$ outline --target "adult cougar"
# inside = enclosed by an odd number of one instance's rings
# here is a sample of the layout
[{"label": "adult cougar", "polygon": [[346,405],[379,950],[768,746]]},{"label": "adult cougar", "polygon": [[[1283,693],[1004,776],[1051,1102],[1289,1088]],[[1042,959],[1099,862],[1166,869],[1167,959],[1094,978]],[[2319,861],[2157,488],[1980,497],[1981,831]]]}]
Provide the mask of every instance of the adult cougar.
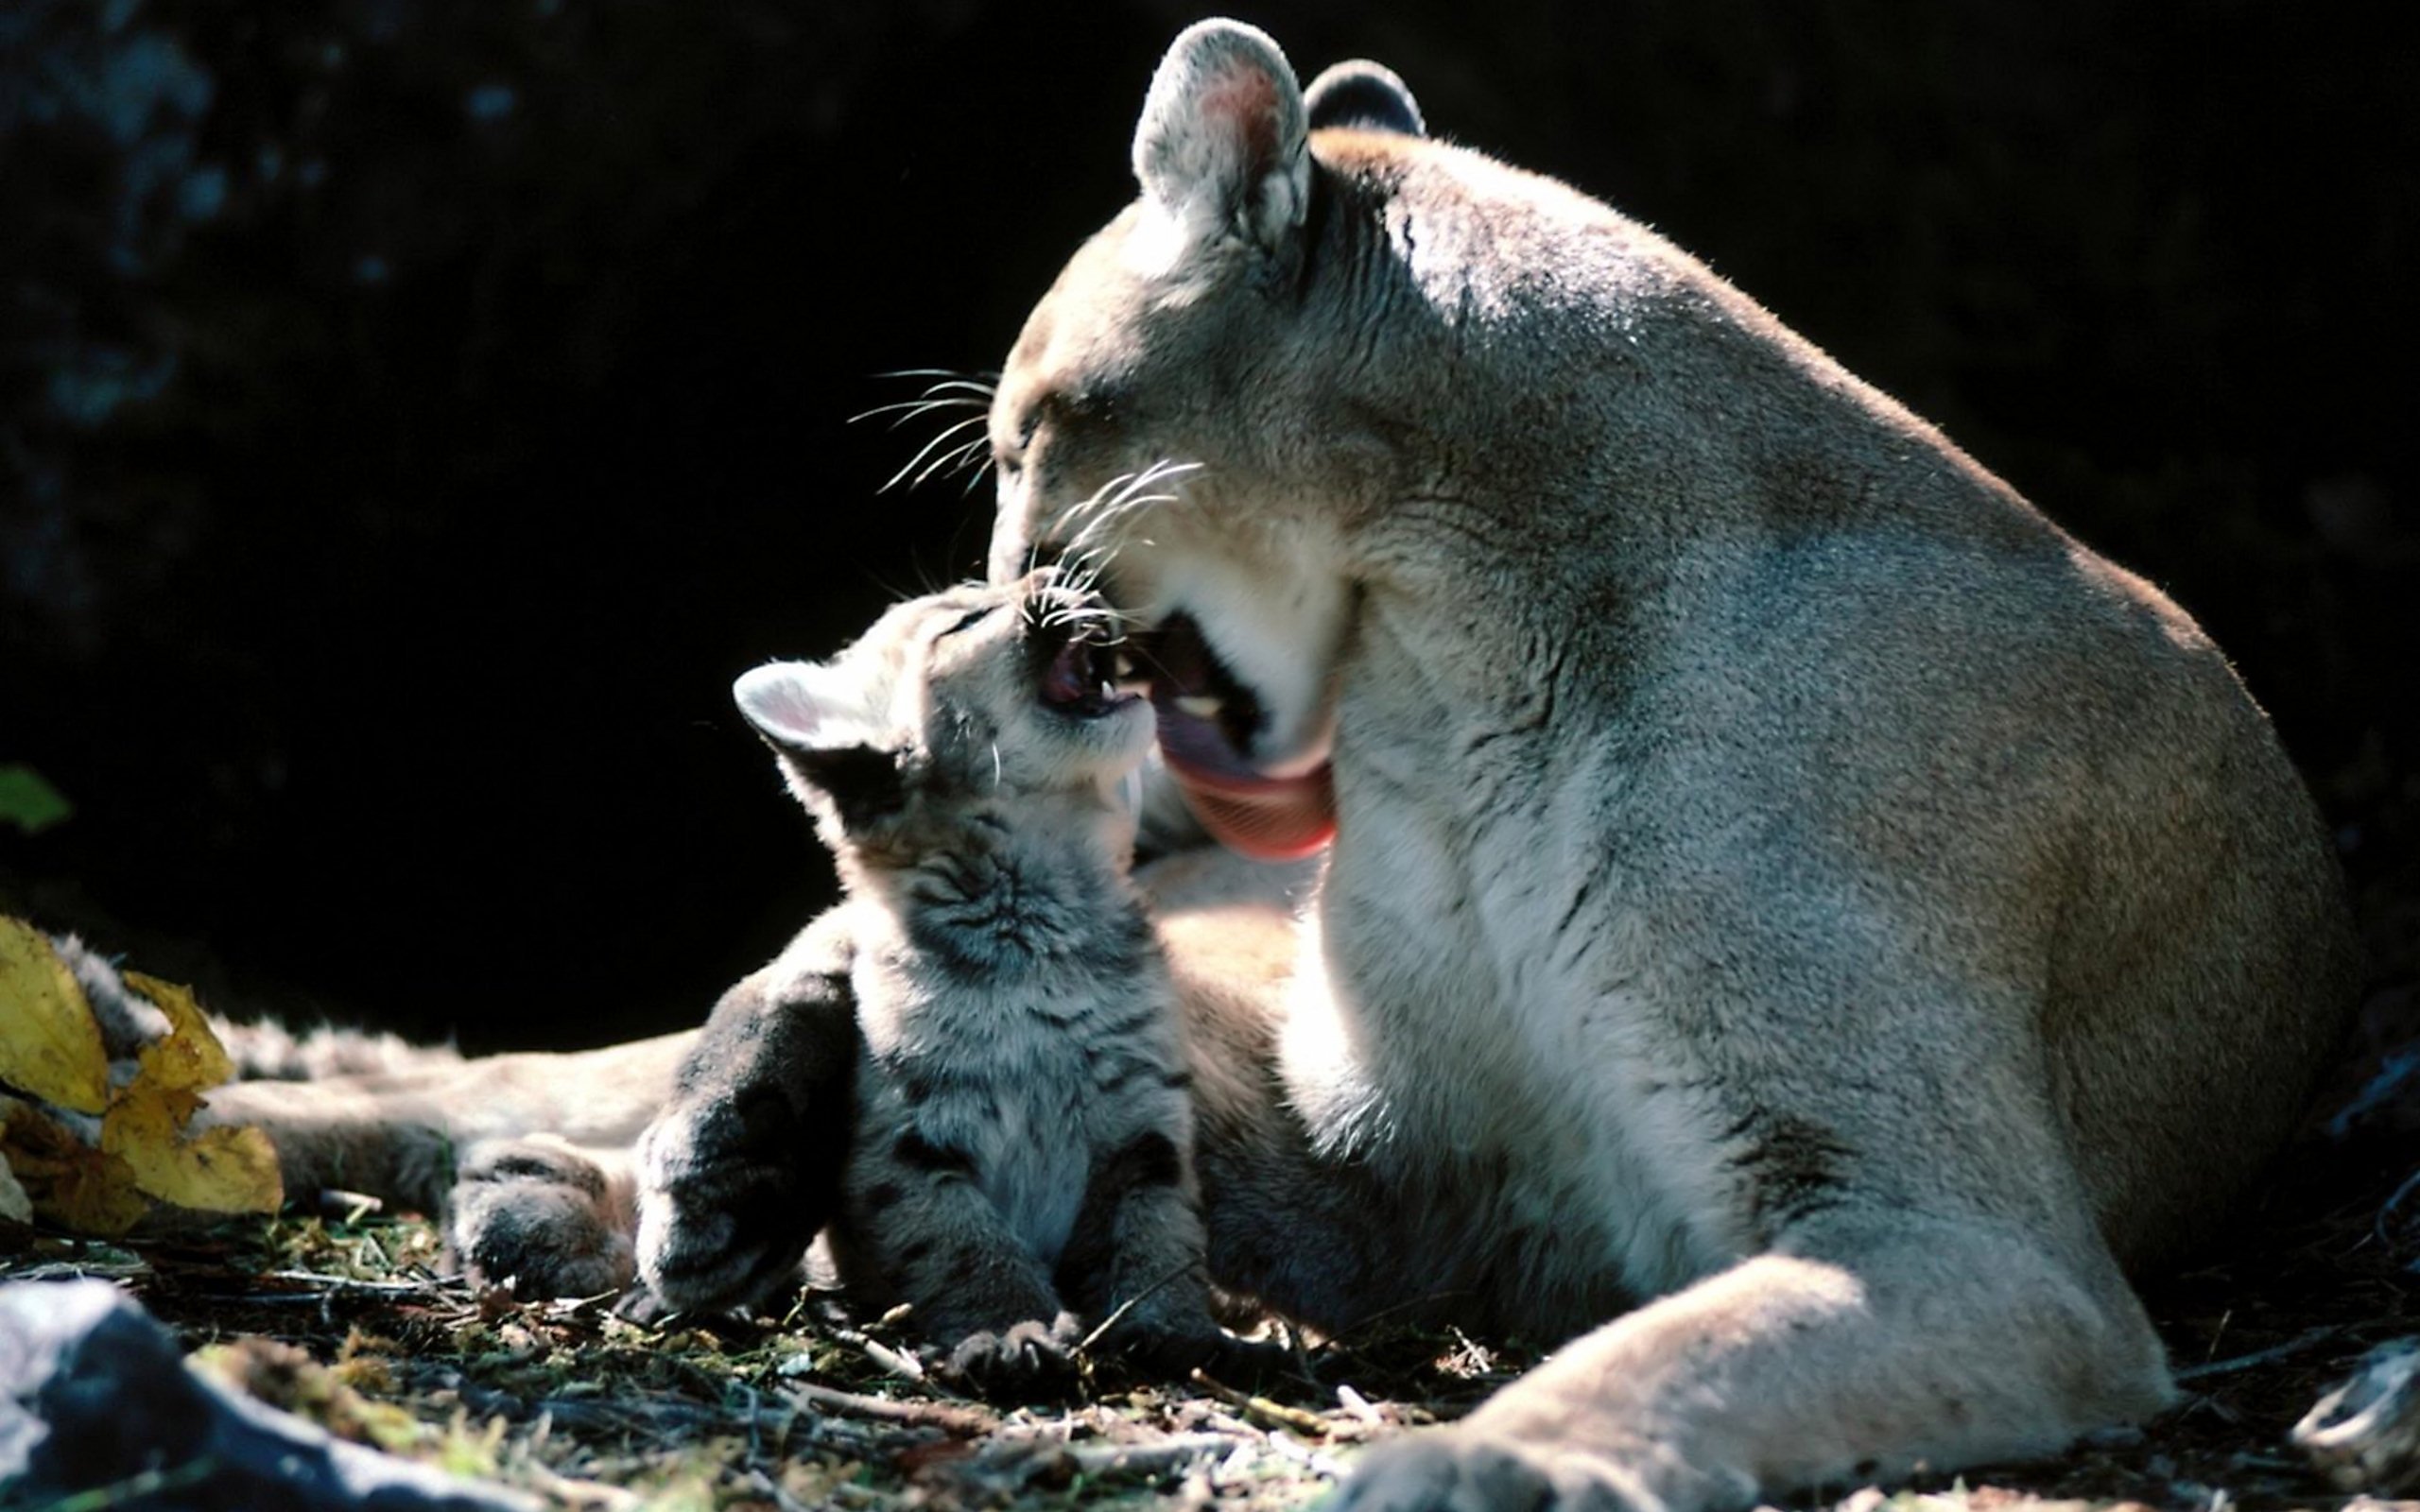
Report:
[{"label": "adult cougar", "polygon": [[[1152,81],[1132,149],[1143,196],[1077,253],[1017,341],[992,411],[1001,489],[994,575],[1064,554],[1103,561],[1112,595],[1160,631],[1162,748],[1206,825],[1238,850],[1277,856],[1333,841],[1289,988],[1269,1011],[1279,1102],[1259,1124],[1270,1191],[1211,1193],[1214,1264],[1243,1207],[1320,1264],[1225,1250],[1222,1280],[1331,1324],[1441,1289],[1467,1289],[1462,1313],[1573,1342],[1461,1423],[1373,1452],[1343,1506],[1719,1505],[1813,1481],[2042,1452],[2169,1399],[2160,1348],[2122,1273],[2189,1243],[2286,1133],[2348,1004],[2354,954],[2333,863],[2306,793],[2221,655],[2158,591],[2082,547],[1945,439],[1656,235],[1564,187],[1431,140],[1401,82],[1369,63],[1331,70],[1305,93],[1270,38],[1215,20],[1180,35]],[[1199,466],[1170,500],[1113,506],[1113,483],[1170,460]]]},{"label": "adult cougar", "polygon": [[[1227,21],[1184,32],[1153,79],[1133,146],[1143,197],[1077,253],[1017,342],[992,416],[1001,485],[994,576],[1051,555],[1098,559],[1122,606],[1156,627],[1162,749],[1209,828],[1243,851],[1288,856],[1334,839],[1300,925],[1199,856],[1146,872],[1188,1020],[1209,1266],[1219,1282],[1329,1326],[1401,1308],[1571,1343],[1466,1420],[1372,1451],[1343,1497],[1346,1507],[1725,1506],[1799,1484],[2037,1452],[2169,1400],[2160,1349],[2124,1276],[2193,1242],[2282,1139],[2349,1003],[2357,965],[2337,876],[2309,799],[2222,657],[2158,592],[2076,543],[1937,434],[1652,233],[1576,192],[1425,137],[1412,97],[1382,68],[1348,63],[1303,89],[1269,38]],[[848,1003],[828,978],[777,965],[734,989],[694,1047],[665,1115],[692,1128],[694,1160],[639,1194],[686,1236],[691,1300],[710,1299],[796,1262],[799,1172],[832,1167],[845,1131]],[[632,1047],[615,1073],[662,1098],[670,1045]],[[1150,490],[1112,487],[1169,461],[1200,468]],[[306,1160],[330,1136],[296,1126]]]}]

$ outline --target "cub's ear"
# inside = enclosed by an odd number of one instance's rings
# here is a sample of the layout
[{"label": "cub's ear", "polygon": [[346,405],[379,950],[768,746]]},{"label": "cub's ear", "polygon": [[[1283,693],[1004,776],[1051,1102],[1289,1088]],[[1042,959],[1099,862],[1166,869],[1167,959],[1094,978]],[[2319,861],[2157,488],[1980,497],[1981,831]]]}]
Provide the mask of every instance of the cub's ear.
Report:
[{"label": "cub's ear", "polygon": [[795,788],[803,783],[829,797],[846,827],[898,809],[904,798],[896,756],[881,747],[879,728],[861,679],[827,663],[776,662],[751,669],[734,683],[734,697],[745,718],[776,751]]},{"label": "cub's ear", "polygon": [[1332,65],[1318,76],[1305,93],[1305,112],[1309,129],[1352,128],[1420,137],[1427,134],[1419,106],[1403,80],[1390,69],[1370,60],[1352,60]]},{"label": "cub's ear", "polygon": [[1273,250],[1302,223],[1307,201],[1309,177],[1304,101],[1296,77],[1274,42],[1257,29],[1229,19],[1198,22],[1178,36],[1153,76],[1132,150],[1136,177],[1153,204],[1194,240],[1234,234]]},{"label": "cub's ear", "polygon": [[732,692],[742,714],[770,743],[780,749],[798,751],[829,750],[873,744],[875,732],[873,711],[862,680],[829,663],[774,662],[753,668],[736,679]]}]

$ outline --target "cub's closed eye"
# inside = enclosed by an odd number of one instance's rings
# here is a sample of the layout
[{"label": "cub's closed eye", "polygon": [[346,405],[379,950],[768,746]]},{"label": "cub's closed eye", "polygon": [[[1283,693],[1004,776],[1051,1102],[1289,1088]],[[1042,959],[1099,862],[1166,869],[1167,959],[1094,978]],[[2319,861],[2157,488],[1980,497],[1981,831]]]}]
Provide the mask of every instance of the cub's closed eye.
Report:
[{"label": "cub's closed eye", "polygon": [[981,607],[971,610],[937,633],[933,638],[937,641],[959,633],[972,627],[994,612],[999,606],[994,605]]}]

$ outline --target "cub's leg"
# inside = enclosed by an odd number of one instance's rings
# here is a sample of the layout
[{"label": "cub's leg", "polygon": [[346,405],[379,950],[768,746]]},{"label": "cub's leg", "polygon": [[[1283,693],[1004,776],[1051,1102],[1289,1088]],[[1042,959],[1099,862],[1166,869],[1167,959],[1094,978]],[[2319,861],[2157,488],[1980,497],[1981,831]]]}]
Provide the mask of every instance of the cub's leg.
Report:
[{"label": "cub's leg", "polygon": [[1139,1133],[1095,1165],[1072,1237],[1057,1266],[1058,1288],[1085,1318],[1103,1330],[1102,1343],[1157,1371],[1179,1375],[1198,1366],[1211,1370],[1256,1363],[1251,1348],[1228,1337],[1210,1316],[1203,1265],[1204,1235],[1190,1163],[1169,1134],[1154,1129]]},{"label": "cub's leg", "polygon": [[857,1038],[845,938],[828,916],[801,935],[779,959],[725,993],[674,1076],[671,1099],[638,1140],[636,1265],[656,1302],[674,1309],[725,1308],[763,1303],[794,1284],[808,1244],[838,1209],[840,1178],[848,1158]]},{"label": "cub's leg", "polygon": [[634,1280],[632,1188],[628,1151],[584,1151],[553,1135],[536,1135],[525,1139],[485,1142],[465,1154],[448,1204],[447,1243],[458,1262],[475,1281],[507,1287],[518,1297],[586,1297],[620,1293]]},{"label": "cub's leg", "polygon": [[910,1305],[912,1327],[949,1349],[945,1371],[986,1389],[1012,1394],[1053,1387],[1072,1372],[1071,1348],[1077,1336],[1075,1319],[1063,1311],[1046,1271],[973,1179],[973,1162],[962,1152],[935,1145],[918,1135],[895,1105],[874,1108],[857,1130],[857,1148],[849,1172],[846,1214],[834,1235],[834,1253],[849,1291],[871,1302],[894,1297]]}]

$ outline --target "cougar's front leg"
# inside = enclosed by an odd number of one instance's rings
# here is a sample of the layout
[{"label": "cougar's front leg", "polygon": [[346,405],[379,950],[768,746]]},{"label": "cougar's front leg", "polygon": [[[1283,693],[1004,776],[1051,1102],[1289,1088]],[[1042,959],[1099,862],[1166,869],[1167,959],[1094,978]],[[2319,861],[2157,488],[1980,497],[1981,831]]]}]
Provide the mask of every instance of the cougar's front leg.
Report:
[{"label": "cougar's front leg", "polygon": [[[1743,1037],[1698,1035],[1684,1054],[1697,1073],[1656,1130],[1665,1143],[1637,1153],[1702,1194],[1681,1219],[1703,1253],[1745,1257],[1577,1339],[1452,1429],[1408,1437],[1370,1454],[1339,1505],[1354,1512],[1506,1504],[1679,1509],[1737,1507],[1808,1486],[1853,1486],[1926,1463],[1937,1469],[2049,1452],[2089,1431],[2155,1414],[2170,1396],[2161,1346],[2101,1236],[2031,1051],[2016,997],[1945,1006],[1923,1021],[1948,1028],[1934,1036],[1908,1034],[1882,981],[1876,1008],[1852,1002],[1780,1055]],[[1635,1044],[1678,1042],[1696,1021],[1632,1002]]]},{"label": "cougar's front leg", "polygon": [[265,1129],[277,1148],[287,1193],[298,1197],[329,1188],[366,1193],[399,1207],[433,1213],[442,1211],[463,1153],[487,1142],[510,1142],[544,1132],[585,1151],[627,1150],[665,1101],[676,1067],[694,1040],[686,1033],[579,1052],[502,1054],[465,1059],[447,1052],[409,1057],[395,1071],[326,1076],[305,1081],[249,1080],[213,1089],[201,1116],[207,1124],[253,1125]]},{"label": "cougar's front leg", "polygon": [[726,992],[676,1074],[672,1098],[638,1141],[636,1262],[640,1277],[659,1303],[676,1309],[732,1307],[762,1302],[792,1284],[809,1242],[838,1210],[840,1179],[849,1154],[857,1040],[846,939],[826,915],[772,964]]},{"label": "cougar's front leg", "polygon": [[2097,1428],[2157,1412],[2170,1394],[2160,1349],[2133,1297],[2053,1256],[2026,1233],[1993,1223],[1880,1211],[1824,1221],[1790,1237],[1789,1252],[1761,1255],[1585,1335],[1451,1429],[1409,1436],[1372,1452],[1338,1504],[1352,1511],[1539,1505],[1571,1508],[1738,1508],[1791,1487],[1858,1485],[1926,1463],[1938,1468],[2047,1453]]}]

